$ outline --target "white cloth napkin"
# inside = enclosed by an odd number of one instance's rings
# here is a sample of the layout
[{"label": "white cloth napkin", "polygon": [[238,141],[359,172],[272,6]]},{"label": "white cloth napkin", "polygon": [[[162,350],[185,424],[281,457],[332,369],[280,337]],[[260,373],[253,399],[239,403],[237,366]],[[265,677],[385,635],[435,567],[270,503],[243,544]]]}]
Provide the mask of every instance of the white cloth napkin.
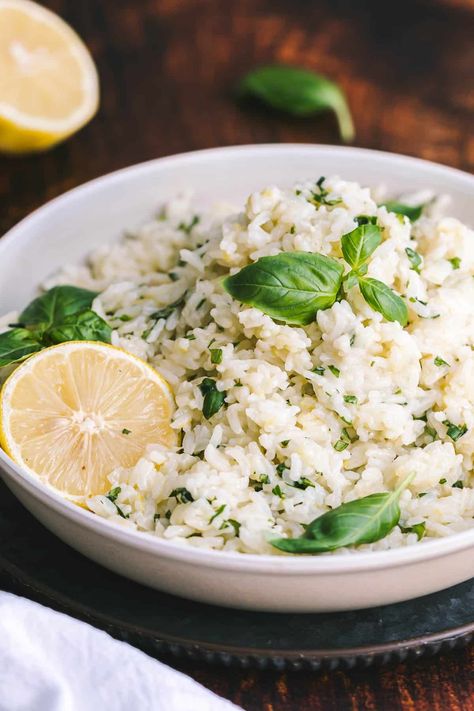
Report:
[{"label": "white cloth napkin", "polygon": [[91,626],[26,599],[0,591],[0,711],[238,711],[239,707],[219,697],[185,675],[153,659],[129,645],[114,639],[106,633]]}]

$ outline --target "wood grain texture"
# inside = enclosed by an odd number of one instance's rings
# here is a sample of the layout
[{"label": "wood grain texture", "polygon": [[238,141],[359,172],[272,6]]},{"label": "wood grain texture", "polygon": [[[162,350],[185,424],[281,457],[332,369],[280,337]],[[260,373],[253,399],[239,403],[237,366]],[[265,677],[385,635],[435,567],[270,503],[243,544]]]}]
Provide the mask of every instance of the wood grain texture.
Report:
[{"label": "wood grain texture", "polygon": [[[474,0],[399,0],[395,4],[370,0],[60,0],[43,2],[68,20],[87,42],[97,63],[102,85],[101,109],[95,119],[75,137],[47,154],[21,158],[0,158],[0,235],[43,202],[89,179],[127,165],[163,155],[212,146],[261,142],[339,142],[335,121],[329,116],[297,120],[253,106],[240,106],[232,93],[237,80],[248,70],[262,63],[285,62],[318,70],[339,81],[347,93],[357,127],[356,145],[420,156],[472,171],[474,167]],[[239,703],[248,711],[398,711],[474,711],[474,648],[392,666],[346,672],[281,674],[269,672],[213,668],[194,663],[172,663],[218,693]]]}]

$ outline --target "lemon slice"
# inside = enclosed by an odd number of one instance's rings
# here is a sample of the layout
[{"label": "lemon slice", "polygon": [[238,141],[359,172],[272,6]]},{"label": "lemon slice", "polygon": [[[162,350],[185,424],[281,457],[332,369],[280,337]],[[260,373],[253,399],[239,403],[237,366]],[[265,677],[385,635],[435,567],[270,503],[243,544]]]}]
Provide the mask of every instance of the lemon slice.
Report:
[{"label": "lemon slice", "polygon": [[59,17],[45,8],[29,0],[0,0],[0,150],[18,153],[46,149],[75,132],[91,118],[97,110],[99,93],[97,72],[89,52],[77,34]]},{"label": "lemon slice", "polygon": [[176,436],[170,425],[173,408],[172,394],[166,381],[146,363],[119,348],[96,342],[68,342],[44,350],[30,357],[11,374],[0,393],[0,444],[15,462],[40,477],[43,481],[71,498],[80,498],[108,492],[110,485],[107,476],[116,467],[132,467],[144,455],[147,445],[160,443],[170,447],[176,444]]}]

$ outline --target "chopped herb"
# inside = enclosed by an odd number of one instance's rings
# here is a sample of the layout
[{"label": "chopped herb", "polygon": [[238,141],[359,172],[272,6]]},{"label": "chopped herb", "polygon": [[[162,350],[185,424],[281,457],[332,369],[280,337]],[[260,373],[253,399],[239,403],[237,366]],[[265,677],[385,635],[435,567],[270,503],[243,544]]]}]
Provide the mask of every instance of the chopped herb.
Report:
[{"label": "chopped herb", "polygon": [[285,499],[287,497],[286,496],[282,491],[280,485],[276,485],[272,490],[272,493],[277,496],[281,499]]},{"label": "chopped herb", "polygon": [[422,259],[420,255],[415,251],[409,247],[405,247],[405,251],[411,265],[411,268],[419,274],[422,263]]},{"label": "chopped herb", "polygon": [[293,224],[290,229],[290,234],[295,234],[296,230],[295,225]]},{"label": "chopped herb", "polygon": [[377,216],[361,215],[355,217],[355,220],[359,226],[362,225],[370,224],[375,225],[377,224]]},{"label": "chopped herb", "polygon": [[133,318],[132,316],[125,314],[124,314],[119,317],[119,319],[120,321],[125,322],[131,321]]},{"label": "chopped herb", "polygon": [[213,364],[219,364],[222,362],[223,354],[223,350],[219,348],[215,349],[211,348],[210,350],[211,362]]},{"label": "chopped herb", "polygon": [[131,430],[127,429],[128,428],[123,428],[122,430],[122,434],[127,435],[131,434]]},{"label": "chopped herb", "polygon": [[198,304],[197,303],[196,309],[198,310],[205,304],[206,300],[206,298],[202,298]]},{"label": "chopped herb", "polygon": [[214,514],[209,520],[209,524],[210,524],[223,512],[226,507],[226,504],[224,504],[220,506],[219,507]]},{"label": "chopped herb", "polygon": [[301,477],[299,480],[293,483],[293,486],[298,489],[305,490],[309,487],[311,487],[315,488],[315,484],[312,481],[305,477]]},{"label": "chopped herb", "polygon": [[239,536],[240,529],[241,525],[241,523],[233,519],[229,519],[224,523],[226,524],[230,524],[234,529],[236,537],[237,536]]},{"label": "chopped herb", "polygon": [[171,281],[175,282],[175,281],[179,280],[179,274],[178,276],[175,272],[171,272],[170,271],[169,276],[171,280]]},{"label": "chopped herb", "polygon": [[169,497],[175,497],[179,503],[185,504],[186,503],[190,503],[194,501],[194,499],[190,492],[184,487],[174,489],[170,494]]},{"label": "chopped herb", "polygon": [[447,479],[445,478],[443,478],[439,480],[439,484],[442,485],[447,483]]},{"label": "chopped herb", "polygon": [[167,510],[165,514],[165,518],[168,520],[170,519],[172,514],[171,510]]},{"label": "chopped herb", "polygon": [[321,176],[318,180],[316,184],[317,189],[311,192],[311,196],[308,201],[317,206],[323,205],[330,206],[341,204],[342,202],[341,198],[337,198],[332,200],[328,200],[329,191],[324,188],[325,177]]},{"label": "chopped herb", "polygon": [[186,294],[186,290],[179,299],[172,303],[162,308],[151,314],[150,318],[156,321],[168,318],[174,311],[176,309],[183,305],[185,300]]},{"label": "chopped herb", "polygon": [[351,348],[354,344],[355,340],[356,337],[355,334],[352,334],[351,338],[350,339],[350,346]]},{"label": "chopped herb", "polygon": [[452,487],[455,488],[463,489],[464,488],[464,484],[462,480],[459,480],[454,483],[453,483]]},{"label": "chopped herb", "polygon": [[415,297],[409,297],[409,301],[412,303],[418,303],[422,305],[427,306],[429,302],[423,301]]},{"label": "chopped herb", "polygon": [[418,540],[420,540],[425,536],[426,522],[421,522],[408,527],[399,526],[401,531],[406,534],[413,533],[417,535]]},{"label": "chopped herb", "polygon": [[465,424],[459,425],[459,426],[452,423],[448,420],[444,420],[443,423],[447,428],[447,436],[451,438],[455,442],[460,438],[466,433],[468,428]]},{"label": "chopped herb", "polygon": [[121,487],[114,487],[106,496],[106,498],[110,500],[114,504],[116,500],[121,492]]},{"label": "chopped herb", "polygon": [[260,482],[263,484],[268,484],[270,483],[270,479],[268,475],[264,473],[260,475]]},{"label": "chopped herb", "polygon": [[313,372],[319,375],[323,375],[325,371],[325,368],[321,366],[317,366],[313,368],[312,371]]},{"label": "chopped herb", "polygon": [[196,335],[192,333],[188,333],[183,337],[190,341],[192,341],[196,340]]},{"label": "chopped herb", "polygon": [[178,229],[184,232],[189,235],[194,227],[198,224],[200,219],[198,215],[194,215],[190,222],[186,224],[186,223],[182,222],[178,225]]},{"label": "chopped herb", "polygon": [[220,410],[224,404],[226,395],[226,391],[218,391],[215,380],[205,377],[199,386],[201,392],[204,397],[202,411],[205,418],[209,419]]},{"label": "chopped herb", "polygon": [[281,463],[276,466],[276,470],[278,474],[278,475],[282,476],[283,472],[289,468],[286,464],[282,463]]},{"label": "chopped herb", "polygon": [[356,396],[354,395],[346,395],[344,396],[344,400],[346,403],[353,404],[357,404],[358,400]]},{"label": "chopped herb", "polygon": [[427,495],[427,492],[420,492],[422,493],[418,493],[418,498],[421,498]]},{"label": "chopped herb", "polygon": [[339,452],[343,451],[348,447],[349,443],[349,442],[342,439],[339,439],[334,445],[334,449]]},{"label": "chopped herb", "polygon": [[290,440],[285,440],[280,442],[280,446],[283,448],[286,448],[288,445]]},{"label": "chopped herb", "polygon": [[461,259],[458,257],[454,257],[447,260],[451,263],[453,270],[458,270],[460,267],[461,263]]},{"label": "chopped herb", "polygon": [[332,365],[328,365],[328,368],[335,377],[339,377],[340,375],[340,371],[336,366]]},{"label": "chopped herb", "polygon": [[434,364],[437,366],[445,366],[450,367],[450,364],[440,357],[438,356],[437,355],[434,359]]},{"label": "chopped herb", "polygon": [[234,387],[243,387],[243,385],[240,380],[236,380],[234,384]]}]

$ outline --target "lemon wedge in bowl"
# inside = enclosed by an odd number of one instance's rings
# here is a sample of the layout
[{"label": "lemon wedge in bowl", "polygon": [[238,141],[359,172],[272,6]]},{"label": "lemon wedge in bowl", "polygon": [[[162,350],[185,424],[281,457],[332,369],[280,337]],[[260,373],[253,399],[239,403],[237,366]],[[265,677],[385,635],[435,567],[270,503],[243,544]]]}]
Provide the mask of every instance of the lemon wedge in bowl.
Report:
[{"label": "lemon wedge in bowl", "polygon": [[176,435],[170,425],[174,399],[166,381],[146,363],[119,348],[98,342],[65,342],[31,356],[10,375],[0,392],[0,445],[14,461],[69,498],[76,499],[106,493],[110,487],[107,476],[114,468],[135,466],[149,444],[176,445]]},{"label": "lemon wedge in bowl", "polygon": [[75,132],[91,119],[97,110],[99,98],[99,83],[95,65],[86,47],[71,27],[55,14],[30,0],[0,0],[0,151],[15,153],[29,152],[47,149]]}]

